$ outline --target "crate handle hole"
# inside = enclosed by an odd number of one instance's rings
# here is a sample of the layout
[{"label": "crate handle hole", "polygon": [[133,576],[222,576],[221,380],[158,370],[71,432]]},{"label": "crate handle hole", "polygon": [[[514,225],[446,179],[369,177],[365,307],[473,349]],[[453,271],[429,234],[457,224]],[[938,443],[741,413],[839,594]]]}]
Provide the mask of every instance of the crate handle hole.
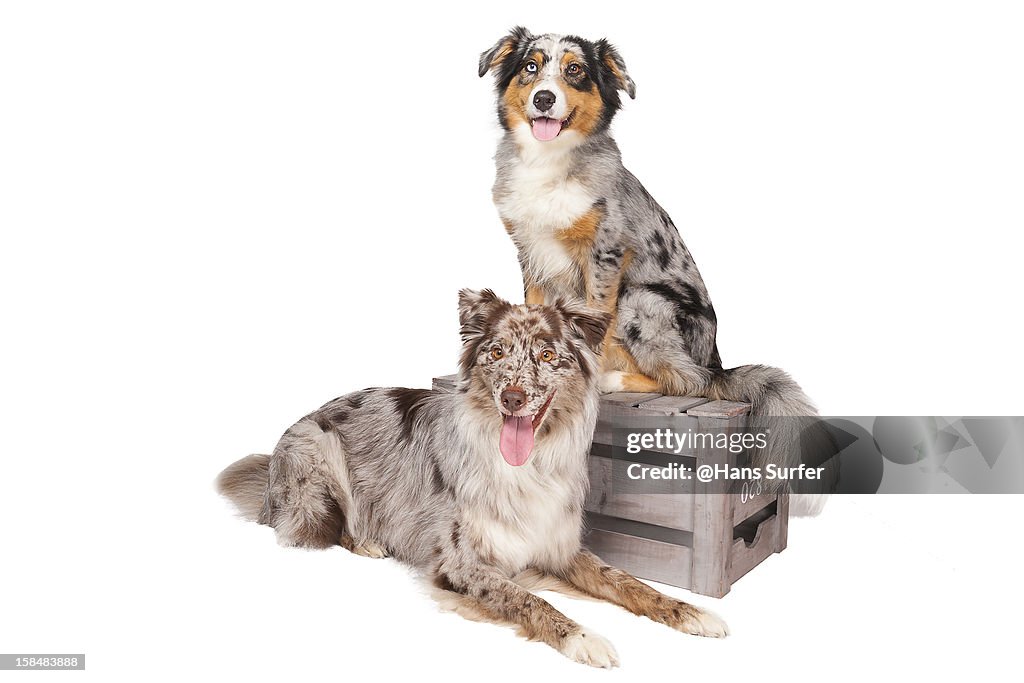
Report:
[{"label": "crate handle hole", "polygon": [[765,525],[763,523],[772,517],[777,514],[777,501],[775,501],[755,513],[734,527],[733,541],[741,539],[747,547],[752,547],[757,544]]}]

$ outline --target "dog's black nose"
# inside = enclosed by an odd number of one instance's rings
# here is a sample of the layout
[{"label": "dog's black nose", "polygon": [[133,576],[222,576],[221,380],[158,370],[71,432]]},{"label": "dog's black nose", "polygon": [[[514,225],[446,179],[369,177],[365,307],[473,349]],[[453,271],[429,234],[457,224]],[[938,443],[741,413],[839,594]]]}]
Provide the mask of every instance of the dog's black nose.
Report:
[{"label": "dog's black nose", "polygon": [[533,100],[534,106],[540,111],[545,112],[551,109],[555,102],[556,98],[553,92],[547,90],[543,90],[536,93]]},{"label": "dog's black nose", "polygon": [[518,411],[527,401],[527,396],[521,389],[515,388],[511,388],[504,390],[501,394],[501,403],[504,408],[511,413]]}]

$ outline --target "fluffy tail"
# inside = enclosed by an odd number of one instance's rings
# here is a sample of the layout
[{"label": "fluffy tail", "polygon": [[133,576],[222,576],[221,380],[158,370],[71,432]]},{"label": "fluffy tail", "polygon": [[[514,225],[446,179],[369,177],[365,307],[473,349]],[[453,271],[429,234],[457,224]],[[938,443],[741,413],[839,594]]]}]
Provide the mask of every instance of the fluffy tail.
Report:
[{"label": "fluffy tail", "polygon": [[760,365],[748,365],[735,368],[714,370],[708,392],[708,398],[751,403],[752,407],[748,427],[752,433],[766,433],[766,447],[756,454],[753,464],[763,467],[770,463],[780,467],[795,467],[803,463],[810,467],[824,467],[821,480],[801,479],[789,479],[791,491],[798,494],[791,497],[790,512],[797,516],[813,516],[820,512],[830,492],[836,489],[839,471],[837,459],[831,457],[839,451],[834,440],[815,418],[818,411],[796,382],[785,372],[777,368]]},{"label": "fluffy tail", "polygon": [[268,489],[270,456],[257,454],[248,456],[232,464],[219,474],[215,483],[218,492],[227,498],[236,506],[243,517],[252,521],[259,521]]},{"label": "fluffy tail", "polygon": [[808,417],[817,415],[817,409],[795,381],[781,369],[760,365],[748,365],[735,368],[713,370],[708,397],[714,399],[752,403],[752,415]]}]

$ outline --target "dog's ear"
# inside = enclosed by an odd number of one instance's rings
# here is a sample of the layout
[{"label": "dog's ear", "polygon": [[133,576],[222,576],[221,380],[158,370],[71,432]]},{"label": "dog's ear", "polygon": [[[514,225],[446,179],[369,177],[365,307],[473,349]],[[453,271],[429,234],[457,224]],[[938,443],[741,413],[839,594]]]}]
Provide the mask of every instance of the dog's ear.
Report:
[{"label": "dog's ear", "polygon": [[459,370],[460,382],[467,380],[474,365],[486,332],[487,324],[499,310],[511,308],[511,304],[497,296],[490,288],[479,291],[464,289],[459,291],[459,307],[460,331],[463,346],[459,361]]},{"label": "dog's ear", "polygon": [[481,54],[478,67],[478,75],[482,77],[489,72],[499,67],[511,56],[515,54],[523,43],[531,40],[535,37],[524,27],[518,26],[512,29],[509,34],[500,39],[493,47]]},{"label": "dog's ear", "polygon": [[463,342],[468,342],[484,333],[485,324],[492,313],[498,308],[507,308],[512,305],[499,297],[491,289],[477,290],[464,289],[459,291],[459,308],[460,332]]},{"label": "dog's ear", "polygon": [[598,351],[608,329],[612,316],[608,313],[589,308],[579,301],[559,301],[555,303],[555,307],[562,315],[572,333],[592,350]]},{"label": "dog's ear", "polygon": [[632,100],[636,98],[636,85],[629,75],[624,62],[616,48],[605,39],[600,39],[595,44],[600,65],[606,76],[618,89],[626,92]]}]

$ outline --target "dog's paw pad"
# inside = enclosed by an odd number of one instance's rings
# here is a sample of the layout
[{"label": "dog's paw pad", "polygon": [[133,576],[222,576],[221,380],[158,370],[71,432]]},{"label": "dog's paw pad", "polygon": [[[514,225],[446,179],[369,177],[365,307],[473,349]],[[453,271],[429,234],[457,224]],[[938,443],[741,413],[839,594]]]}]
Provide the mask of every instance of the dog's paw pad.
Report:
[{"label": "dog's paw pad", "polygon": [[350,551],[358,555],[370,558],[379,559],[388,557],[387,550],[378,544],[371,541],[365,541],[354,544]]},{"label": "dog's paw pad", "polygon": [[562,654],[577,662],[600,668],[610,669],[619,666],[619,658],[611,643],[597,634],[584,629],[567,637],[563,643],[561,650]]}]

